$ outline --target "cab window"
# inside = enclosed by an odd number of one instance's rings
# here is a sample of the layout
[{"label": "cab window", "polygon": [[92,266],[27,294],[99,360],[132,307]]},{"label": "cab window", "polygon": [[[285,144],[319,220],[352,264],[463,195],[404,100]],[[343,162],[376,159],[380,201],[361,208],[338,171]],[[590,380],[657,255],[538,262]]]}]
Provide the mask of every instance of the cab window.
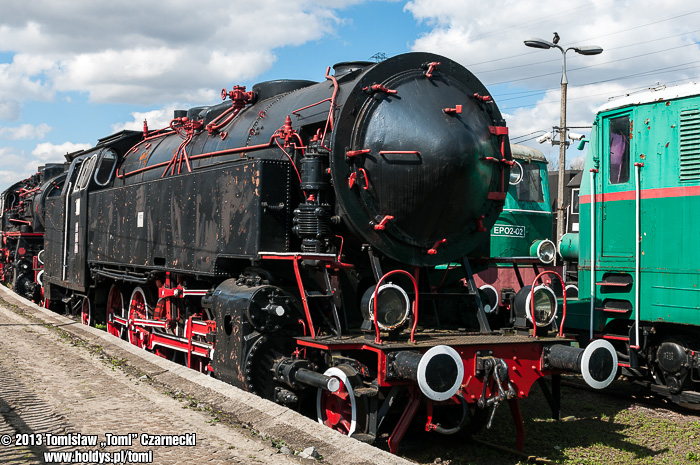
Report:
[{"label": "cab window", "polygon": [[115,170],[117,159],[117,155],[112,149],[105,149],[101,154],[95,170],[94,179],[95,183],[100,186],[104,186],[109,183]]},{"label": "cab window", "polygon": [[612,184],[619,184],[628,182],[630,175],[630,120],[628,116],[624,116],[611,119],[609,123],[609,182]]},{"label": "cab window", "polygon": [[83,163],[74,187],[74,192],[85,189],[89,183],[92,172],[94,166],[96,161],[97,155],[94,155],[84,161]]},{"label": "cab window", "polygon": [[579,189],[572,189],[571,194],[571,210],[572,214],[578,214],[579,212]]},{"label": "cab window", "polygon": [[517,197],[519,201],[530,202],[544,202],[541,176],[539,164],[534,163],[521,163],[523,172],[522,181],[516,186],[517,192]]}]

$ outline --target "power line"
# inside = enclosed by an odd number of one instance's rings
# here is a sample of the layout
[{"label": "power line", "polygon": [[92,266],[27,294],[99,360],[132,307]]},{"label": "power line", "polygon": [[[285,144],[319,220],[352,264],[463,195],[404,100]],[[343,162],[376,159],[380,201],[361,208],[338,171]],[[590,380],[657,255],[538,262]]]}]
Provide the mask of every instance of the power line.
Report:
[{"label": "power line", "polygon": [[[554,18],[559,19],[586,11],[595,7],[593,3],[588,2],[562,12],[554,13],[550,15],[537,18],[529,21],[519,22],[515,25],[492,30],[469,38],[469,40],[476,40],[489,37],[500,34],[504,32],[521,29],[531,25],[542,23]],[[434,44],[441,47],[462,43],[464,40],[455,40],[453,41],[444,41]],[[521,56],[526,54],[513,55],[515,56],[501,58],[493,60],[489,60],[484,62],[466,65],[469,67],[477,65]],[[603,6],[614,3],[614,0],[600,5]],[[397,53],[403,53],[409,50],[403,50]],[[534,51],[529,54],[534,54]]]},{"label": "power line", "polygon": [[542,130],[538,130],[536,131],[519,136],[516,136],[510,139],[515,139],[525,137],[530,135],[537,134],[544,132],[547,132]]},{"label": "power line", "polygon": [[[683,64],[636,73],[597,81],[580,84],[580,86],[586,86],[647,76],[657,73],[661,74],[697,68],[697,66],[688,66],[698,62],[689,62]],[[700,13],[700,8],[679,14],[623,29],[573,42],[575,44],[586,42],[616,35],[670,21],[690,15]],[[561,18],[561,14],[555,14],[520,23],[517,27],[510,27],[492,30],[469,38],[471,40],[476,40],[493,36],[504,31],[511,31],[521,29],[528,26],[545,22],[555,17]],[[692,43],[622,58],[606,62],[569,69],[568,71],[574,71],[606,65],[648,56],[695,45],[697,43]],[[494,98],[499,102],[522,99],[546,94],[547,91],[556,89],[552,88],[494,94]],[[662,37],[605,49],[607,51],[619,50],[638,46],[700,32],[700,29]],[[528,52],[473,63],[466,65],[471,68],[481,65],[525,57],[538,53],[538,51]],[[505,71],[555,62],[559,62],[559,59],[551,59],[519,65],[494,69],[479,73]],[[524,78],[486,84],[492,86],[556,75],[561,72],[557,71]],[[591,9],[593,5],[580,5],[568,10],[565,15],[570,15]],[[536,104],[513,107],[503,107],[504,110],[508,109],[533,107],[541,103],[551,103],[549,102],[539,102]],[[459,43],[462,41],[443,41],[434,44],[440,46]],[[674,80],[667,83],[686,81],[688,79]],[[573,100],[592,97],[588,95],[585,97],[568,99]],[[609,95],[609,92],[595,95]],[[505,95],[513,97],[507,98],[500,98]]]},{"label": "power line", "polygon": [[582,42],[586,42],[590,40],[595,40],[597,39],[614,35],[648,26],[657,24],[686,16],[698,13],[700,12],[700,8],[696,10],[694,10],[670,17],[655,21],[641,25],[635,26],[625,29],[598,36],[592,38],[586,39],[576,42],[577,43]]},{"label": "power line", "polygon": [[[571,68],[567,70],[568,72],[591,68],[633,59],[647,56],[672,50],[683,48],[690,46],[698,46],[697,42],[683,45],[642,54],[614,60],[575,68]],[[557,72],[549,73],[528,77],[493,83],[488,83],[484,85],[497,85],[527,80],[554,75],[559,75],[562,73],[558,71]]]},{"label": "power line", "polygon": [[[658,70],[655,70],[646,72],[598,81],[586,85],[598,84],[613,81],[628,79],[645,75],[649,75],[660,72]],[[552,100],[548,101],[542,101],[531,104],[508,107],[499,107],[503,111],[511,109],[535,107],[542,104],[551,103],[559,103],[559,100]],[[594,94],[588,94],[582,97],[569,97],[567,101],[588,99],[591,97],[610,95],[609,91],[604,93]],[[671,72],[675,72],[690,69],[700,68],[700,64],[694,66],[690,66],[683,68],[675,69],[671,69],[658,73],[661,74]],[[700,78],[700,76],[692,76],[694,77],[669,81],[665,84],[671,84],[681,82],[687,82],[691,80]],[[647,86],[621,92],[625,93],[629,93],[650,88]],[[690,63],[700,63],[699,61]],[[616,91],[618,94],[620,91]],[[666,68],[661,69],[665,70]]]},{"label": "power line", "polygon": [[[538,134],[526,139],[520,140],[513,143],[520,143],[525,142],[539,138],[542,135]],[[537,132],[545,133],[548,131],[541,130]],[[519,137],[523,137],[525,136],[521,136]],[[512,143],[512,140],[511,141]]]},{"label": "power line", "polygon": [[[640,25],[585,39],[575,41],[573,44],[581,43],[627,32],[641,28],[673,20],[682,17],[694,14],[699,13],[700,9],[696,9],[676,15],[654,21]],[[534,20],[524,23],[516,27],[510,27],[492,31],[469,38],[470,40],[474,40],[490,36],[498,32],[516,30],[521,28],[529,24],[535,24],[543,22],[554,17],[562,17],[558,14]],[[466,64],[467,68],[471,68],[479,65],[512,59],[539,53],[538,51],[528,52],[474,63]],[[449,41],[437,42],[435,46],[445,46],[462,43],[462,40]],[[568,11],[567,16],[576,13],[576,9],[582,7],[577,7]],[[632,44],[629,46],[640,45],[638,44]],[[613,1],[606,4],[614,3]]]},{"label": "power line", "polygon": [[[517,26],[510,26],[503,28],[490,31],[470,38],[472,40],[474,40],[500,34],[505,31],[510,31],[524,28],[532,24],[536,24],[541,23],[553,18],[560,20],[564,17],[569,16],[574,14],[578,14],[582,11],[586,11],[595,7],[593,3],[589,3],[572,8],[563,12],[559,12],[532,20],[524,22],[519,22]],[[611,0],[609,4],[614,3]]]},{"label": "power line", "polygon": [[[699,66],[688,66],[696,63],[700,63],[700,61],[694,61],[672,66],[655,69],[608,79],[582,83],[576,87],[581,87],[599,84],[614,81],[623,80],[631,78],[649,75],[657,73],[661,73],[674,72],[697,68]],[[527,95],[518,97],[504,98],[497,97],[499,94],[493,94],[493,97],[498,103],[511,100],[516,100],[535,96],[536,95],[543,95],[552,90],[558,90],[558,88],[552,87],[552,88],[533,91]],[[501,95],[514,95],[512,94],[500,94]],[[679,82],[684,80],[672,81],[675,82]]]},{"label": "power line", "polygon": [[[700,30],[693,31],[655,39],[651,39],[646,41],[615,47],[605,49],[605,53],[615,50],[643,45],[649,43],[657,43],[660,41],[698,32],[700,32]],[[556,59],[546,60],[538,62],[533,62],[525,64],[493,69],[478,72],[480,75],[493,72],[508,70],[530,66],[556,62],[561,63],[561,59],[555,58]],[[673,48],[662,50],[663,51],[672,50]],[[575,54],[572,58],[579,58]],[[687,44],[682,46],[694,45],[695,44]],[[575,69],[581,69],[580,67]]]},{"label": "power line", "polygon": [[[533,132],[519,136],[517,136],[513,137],[509,140],[514,143],[524,142],[538,138],[542,134],[546,133],[548,131],[542,130],[538,130]],[[534,136],[527,139],[521,140],[517,140],[516,142],[516,139],[521,139],[528,136]]]}]

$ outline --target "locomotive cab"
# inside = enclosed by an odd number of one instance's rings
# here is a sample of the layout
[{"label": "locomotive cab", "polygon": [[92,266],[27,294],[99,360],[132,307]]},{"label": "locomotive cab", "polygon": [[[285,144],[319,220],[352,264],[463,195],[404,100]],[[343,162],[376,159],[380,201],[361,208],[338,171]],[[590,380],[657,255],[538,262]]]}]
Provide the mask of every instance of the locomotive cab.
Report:
[{"label": "locomotive cab", "polygon": [[113,184],[117,165],[120,156],[142,133],[131,131],[123,131],[109,137],[101,139],[95,148],[70,154],[66,156],[70,162],[64,175],[50,183],[42,196],[37,210],[46,226],[45,246],[47,250],[42,279],[45,297],[48,301],[63,300],[68,310],[75,314],[88,296],[91,279],[88,263],[88,248],[99,230],[88,223],[90,219],[89,209],[91,193],[108,188]]}]

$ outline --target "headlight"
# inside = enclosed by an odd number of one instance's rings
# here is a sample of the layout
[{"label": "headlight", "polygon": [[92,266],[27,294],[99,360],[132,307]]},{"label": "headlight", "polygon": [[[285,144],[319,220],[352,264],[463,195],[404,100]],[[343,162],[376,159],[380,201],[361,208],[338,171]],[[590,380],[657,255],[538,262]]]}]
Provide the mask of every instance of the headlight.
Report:
[{"label": "headlight", "polygon": [[[380,329],[387,331],[396,329],[400,326],[408,319],[410,312],[410,301],[405,291],[400,287],[391,283],[381,285],[377,292],[377,310],[376,321]],[[374,309],[374,292],[372,292],[368,304],[368,312],[371,321],[375,320]]]},{"label": "headlight", "polygon": [[556,248],[553,242],[549,240],[539,240],[532,243],[530,250],[530,255],[536,257],[544,264],[548,264],[553,263],[556,257]]},{"label": "headlight", "polygon": [[[556,316],[557,306],[557,299],[552,289],[544,285],[536,286],[533,293],[530,293],[529,285],[525,303],[527,319],[532,323],[532,315],[538,327],[542,327],[550,325]],[[531,306],[531,295],[534,302],[534,310]]]}]

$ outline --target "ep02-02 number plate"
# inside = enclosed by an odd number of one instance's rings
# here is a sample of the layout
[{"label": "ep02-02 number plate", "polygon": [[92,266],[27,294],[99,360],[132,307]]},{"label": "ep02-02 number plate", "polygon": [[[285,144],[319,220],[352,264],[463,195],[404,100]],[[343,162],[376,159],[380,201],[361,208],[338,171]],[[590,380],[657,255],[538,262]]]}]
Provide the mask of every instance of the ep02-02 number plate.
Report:
[{"label": "ep02-02 number plate", "polygon": [[495,224],[492,230],[492,235],[495,236],[517,237],[524,238],[525,236],[525,227],[518,225],[507,225]]}]

